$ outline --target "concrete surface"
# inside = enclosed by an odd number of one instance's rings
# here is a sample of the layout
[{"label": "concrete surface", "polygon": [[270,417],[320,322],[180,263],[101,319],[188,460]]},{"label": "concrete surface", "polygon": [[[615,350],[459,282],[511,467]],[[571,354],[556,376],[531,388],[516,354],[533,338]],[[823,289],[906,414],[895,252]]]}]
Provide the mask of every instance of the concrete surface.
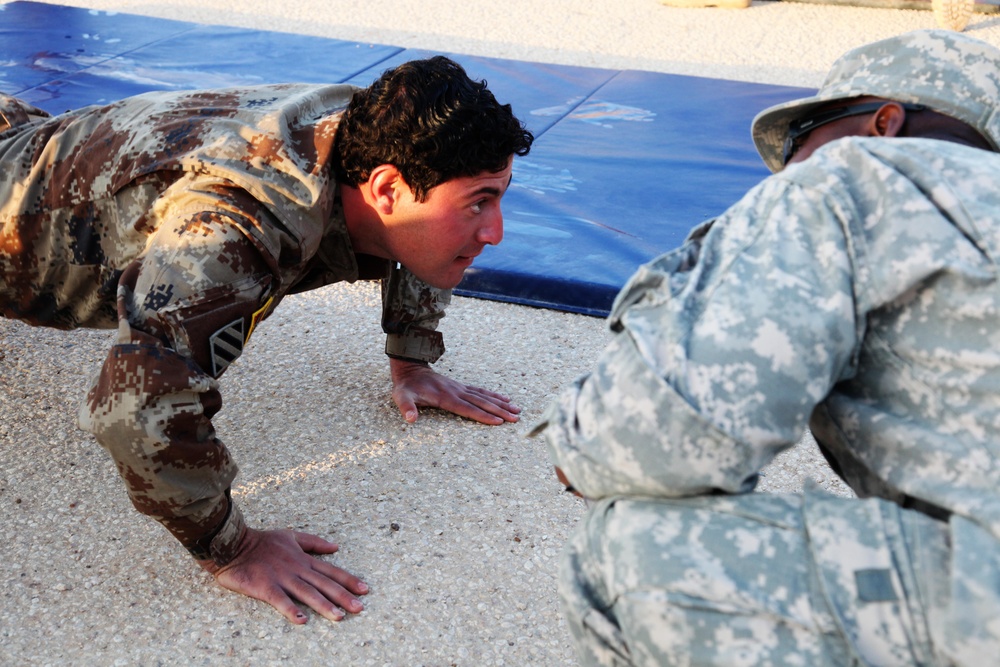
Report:
[{"label": "concrete surface", "polygon": [[[521,424],[490,428],[432,411],[406,426],[392,405],[378,319],[378,294],[372,285],[347,285],[289,298],[255,336],[253,345],[223,380],[225,407],[215,424],[242,467],[234,492],[253,527],[292,527],[325,535],[342,545],[332,562],[365,578],[372,587],[365,612],[336,625],[314,616],[306,626],[290,626],[270,606],[223,591],[201,572],[162,528],[133,511],[107,455],[73,424],[87,377],[103,359],[111,332],[55,332],[0,319],[0,665],[575,665],[554,592],[559,549],[583,511],[582,502],[564,493],[554,478],[540,442],[523,437],[555,391],[587,368],[605,342],[603,323],[598,319],[458,297],[442,326],[450,349],[437,367],[463,381],[507,392],[525,409]],[[387,4],[358,0],[63,0],[62,4],[169,18],[546,62],[639,69],[817,87],[831,62],[848,47],[933,24],[931,12],[756,1],[748,10],[673,9],[651,0],[398,0]],[[807,438],[766,470],[761,490],[796,491],[808,477],[837,493],[845,493]],[[1000,46],[1000,17],[976,15],[966,32]]]}]

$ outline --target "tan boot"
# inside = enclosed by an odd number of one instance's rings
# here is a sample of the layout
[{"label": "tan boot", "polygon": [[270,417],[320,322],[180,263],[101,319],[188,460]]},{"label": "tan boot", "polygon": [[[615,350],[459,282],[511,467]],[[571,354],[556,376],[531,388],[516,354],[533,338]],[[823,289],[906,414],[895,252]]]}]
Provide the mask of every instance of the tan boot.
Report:
[{"label": "tan boot", "polygon": [[961,32],[967,25],[973,12],[975,0],[932,0],[932,10],[938,27]]},{"label": "tan boot", "polygon": [[752,0],[660,0],[661,4],[672,7],[691,8],[716,7],[730,9],[746,8],[750,6]]}]

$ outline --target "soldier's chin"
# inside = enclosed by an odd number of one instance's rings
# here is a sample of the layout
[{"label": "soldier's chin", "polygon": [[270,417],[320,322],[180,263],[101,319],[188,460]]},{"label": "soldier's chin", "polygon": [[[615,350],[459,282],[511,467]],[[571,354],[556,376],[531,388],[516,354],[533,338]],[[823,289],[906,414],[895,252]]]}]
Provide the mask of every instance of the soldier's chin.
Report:
[{"label": "soldier's chin", "polygon": [[441,282],[437,284],[431,283],[434,287],[441,289],[452,289],[458,286],[464,276],[464,271],[458,278]]},{"label": "soldier's chin", "polygon": [[456,276],[452,273],[446,274],[442,273],[433,275],[423,276],[416,276],[429,285],[438,289],[453,289],[459,284],[464,276],[464,270]]},{"label": "soldier's chin", "polygon": [[439,289],[452,289],[460,283],[464,276],[466,269],[472,265],[474,258],[469,257],[455,260],[445,266],[441,266],[435,269],[428,267],[418,271],[408,267],[408,270],[425,283]]}]

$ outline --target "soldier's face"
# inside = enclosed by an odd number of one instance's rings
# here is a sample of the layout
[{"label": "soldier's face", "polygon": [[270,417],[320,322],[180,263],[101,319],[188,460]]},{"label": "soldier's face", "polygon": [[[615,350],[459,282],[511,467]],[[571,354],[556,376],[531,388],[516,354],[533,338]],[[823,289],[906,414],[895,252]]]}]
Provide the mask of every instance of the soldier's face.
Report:
[{"label": "soldier's face", "polygon": [[849,136],[872,136],[886,133],[874,126],[872,119],[876,113],[886,101],[872,96],[866,96],[855,99],[851,105],[840,102],[832,103],[820,109],[811,116],[815,120],[825,112],[831,113],[844,112],[840,119],[823,121],[809,132],[797,138],[791,146],[792,154],[785,164],[792,164],[806,160],[819,148],[829,142]]},{"label": "soldier's face", "polygon": [[466,270],[486,246],[499,244],[503,236],[503,221],[500,202],[510,183],[512,162],[499,172],[483,172],[475,176],[457,178],[440,184],[429,191],[424,201],[418,202],[411,195],[402,197],[397,204],[396,217],[389,238],[391,258],[399,262],[420,279],[437,288],[452,288],[460,282]]},{"label": "soldier's face", "polygon": [[834,140],[849,136],[864,136],[863,129],[863,120],[848,118],[819,127],[802,137],[794,153],[787,164],[792,164],[804,161],[814,153],[818,148]]}]

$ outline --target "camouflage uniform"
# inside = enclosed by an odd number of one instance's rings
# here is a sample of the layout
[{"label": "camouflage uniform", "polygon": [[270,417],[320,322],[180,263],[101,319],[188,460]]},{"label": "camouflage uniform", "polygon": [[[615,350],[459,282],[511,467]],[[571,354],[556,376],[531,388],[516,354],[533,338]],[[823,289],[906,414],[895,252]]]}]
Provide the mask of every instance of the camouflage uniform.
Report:
[{"label": "camouflage uniform", "polygon": [[[694,230],[682,247],[642,267],[618,296],[609,320],[614,337],[593,370],[560,396],[540,423],[554,463],[592,504],[566,550],[559,584],[567,618],[584,663],[608,665],[984,665],[1000,656],[1000,300],[1000,155],[935,139],[848,137],[826,144],[808,159],[768,178],[719,218]],[[934,90],[940,53],[955,60],[947,80],[970,96],[960,104],[977,112],[974,126],[995,146],[1000,135],[1000,53],[968,37],[932,31],[886,40],[883,58],[875,48],[849,53],[817,97],[821,98],[852,72],[854,96],[884,92],[856,88],[886,68]],[[861,498],[835,498],[809,488],[802,495],[752,494],[761,468],[800,438],[808,424],[833,465]],[[773,157],[783,135],[777,131],[761,153]],[[770,117],[765,111],[755,124],[763,137]]]},{"label": "camouflage uniform", "polygon": [[9,96],[0,96],[0,315],[57,328],[118,326],[118,336],[80,410],[80,423],[111,452],[136,508],[162,522],[197,558],[228,562],[245,527],[241,515],[227,494],[238,469],[212,428],[211,418],[221,407],[218,378],[239,355],[255,327],[286,295],[344,280],[383,279],[383,327],[387,333],[387,354],[432,362],[444,351],[436,326],[451,293],[429,287],[397,264],[353,253],[329,164],[335,129],[355,88],[296,84],[210,91],[154,93],[52,117]]}]

